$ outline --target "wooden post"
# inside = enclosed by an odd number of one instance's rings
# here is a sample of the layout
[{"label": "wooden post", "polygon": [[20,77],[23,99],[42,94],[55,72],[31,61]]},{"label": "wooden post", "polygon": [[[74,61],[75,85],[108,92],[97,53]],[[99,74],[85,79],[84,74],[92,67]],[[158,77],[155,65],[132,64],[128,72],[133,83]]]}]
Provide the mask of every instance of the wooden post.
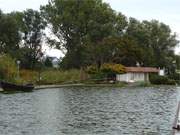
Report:
[{"label": "wooden post", "polygon": [[83,67],[81,67],[80,72],[80,80],[83,81],[87,79],[87,77]]},{"label": "wooden post", "polygon": [[171,135],[176,135],[177,131],[180,131],[180,123],[179,119],[180,107],[180,102],[179,100],[178,107],[176,112],[175,119],[173,125],[172,129],[173,127],[173,134]]}]

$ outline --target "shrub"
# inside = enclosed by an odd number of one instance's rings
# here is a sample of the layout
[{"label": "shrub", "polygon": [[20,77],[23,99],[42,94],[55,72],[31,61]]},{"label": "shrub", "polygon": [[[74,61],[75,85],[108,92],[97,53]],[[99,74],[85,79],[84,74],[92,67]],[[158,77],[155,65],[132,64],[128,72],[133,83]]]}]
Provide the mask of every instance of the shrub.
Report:
[{"label": "shrub", "polygon": [[99,70],[97,67],[98,66],[92,65],[88,67],[87,66],[86,72],[90,74],[99,74],[99,72],[106,74],[121,74],[125,72],[125,67],[124,66],[120,64],[106,63],[102,65],[101,66]]},{"label": "shrub", "polygon": [[165,76],[151,75],[150,76],[150,82],[153,84],[161,84],[174,85],[176,84],[175,80],[169,79],[169,78]]},{"label": "shrub", "polygon": [[15,59],[12,59],[10,56],[6,55],[1,55],[0,58],[0,78],[1,80],[5,80],[11,82],[15,82],[17,78],[17,67],[15,61]]},{"label": "shrub", "polygon": [[106,63],[102,65],[100,70],[102,71],[100,72],[103,72],[107,74],[121,74],[125,72],[125,67],[123,65],[119,64],[116,64]]},{"label": "shrub", "polygon": [[106,81],[110,80],[115,79],[116,74],[120,74],[125,72],[125,67],[123,65],[119,64],[106,63],[102,65],[101,66],[99,70],[97,67],[98,66],[92,65],[88,67],[87,66],[86,72],[91,75],[91,77],[90,75],[91,79],[95,79],[93,80],[97,83],[104,81]]},{"label": "shrub", "polygon": [[97,74],[99,71],[97,67],[98,66],[92,65],[90,66],[88,66],[86,70],[87,73],[90,74]]},{"label": "shrub", "polygon": [[180,74],[179,73],[175,73],[173,74],[172,74],[168,76],[170,79],[177,80],[179,81],[180,79]]},{"label": "shrub", "polygon": [[168,79],[167,85],[175,85],[176,83],[176,81],[172,79]]}]

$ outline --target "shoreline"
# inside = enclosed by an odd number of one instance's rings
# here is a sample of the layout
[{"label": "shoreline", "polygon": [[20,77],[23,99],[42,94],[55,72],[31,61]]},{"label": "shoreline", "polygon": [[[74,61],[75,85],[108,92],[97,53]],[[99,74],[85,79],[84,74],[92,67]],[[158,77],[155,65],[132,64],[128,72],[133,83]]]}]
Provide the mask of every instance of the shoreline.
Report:
[{"label": "shoreline", "polygon": [[142,86],[144,85],[134,84],[91,84],[79,83],[77,84],[59,84],[55,85],[57,84],[47,85],[39,85],[35,86],[34,90],[38,90],[52,88],[56,88],[71,87],[117,87],[121,88],[128,87],[154,87],[167,86],[176,87],[180,87],[180,86],[176,85],[151,85],[153,84]]},{"label": "shoreline", "polygon": [[[117,87],[121,88],[126,87],[150,87],[157,86],[155,87],[159,86],[157,87],[162,86],[171,86],[180,87],[180,86],[174,85],[154,85],[150,84],[152,85],[143,86],[136,84],[90,84],[82,83],[78,83],[76,84],[57,84],[41,85],[35,85],[34,90],[39,90],[51,88],[56,88],[71,87]],[[0,86],[0,92],[3,92],[4,91]]]},{"label": "shoreline", "polygon": [[79,83],[77,84],[64,84],[50,85],[39,85],[35,86],[34,90],[46,89],[51,88],[55,88],[70,87],[74,87],[72,86],[77,87],[123,87],[127,85],[123,85],[119,84],[121,85],[115,84],[89,84]]}]

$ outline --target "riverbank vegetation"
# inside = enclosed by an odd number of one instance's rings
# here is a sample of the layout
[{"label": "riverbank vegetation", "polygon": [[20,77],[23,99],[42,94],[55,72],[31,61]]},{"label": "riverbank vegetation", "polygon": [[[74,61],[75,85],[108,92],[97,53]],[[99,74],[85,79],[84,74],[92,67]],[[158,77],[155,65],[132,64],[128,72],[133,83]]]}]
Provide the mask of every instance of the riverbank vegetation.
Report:
[{"label": "riverbank vegetation", "polygon": [[[174,50],[177,46],[179,42],[175,33],[172,32],[169,26],[156,20],[146,21],[148,20],[140,21],[132,17],[128,18],[120,12],[115,11],[106,3],[101,0],[86,0],[80,2],[79,0],[52,0],[46,5],[42,5],[39,12],[31,9],[20,12],[4,13],[0,10],[0,54],[1,58],[0,65],[0,79],[10,81],[17,80],[17,67],[16,62],[17,60],[21,61],[20,66],[20,76],[19,80],[36,83],[49,84],[56,84],[68,82],[75,82],[90,77],[90,79],[99,79],[111,76],[116,73],[123,73],[123,66],[137,66],[137,62],[141,67],[149,67],[166,68],[166,77],[151,77],[151,83],[164,82],[172,83],[180,75],[175,72],[180,68],[180,56],[174,54]],[[50,59],[45,60],[45,53],[42,49],[44,44],[60,50],[64,52],[64,57],[59,60],[59,66],[54,69]],[[98,72],[89,76],[87,75],[82,75],[82,72],[95,72],[93,71],[87,71],[94,66]],[[106,68],[101,68],[105,65],[111,69],[115,68],[113,71]],[[51,31],[51,35],[46,33],[47,29]],[[107,63],[113,63],[113,65],[107,65]],[[121,65],[117,69],[116,65]],[[8,56],[4,59],[4,55]],[[167,79],[169,81],[163,81]]]},{"label": "riverbank vegetation", "polygon": [[71,83],[75,83],[80,82],[80,71],[78,70],[70,70],[66,71],[54,69],[47,69],[49,70],[44,70],[40,72],[39,71],[25,70],[21,70],[20,74],[21,78],[27,82],[32,82],[38,84],[60,84]]},{"label": "riverbank vegetation", "polygon": [[3,80],[11,81],[15,81],[15,80],[17,77],[17,68],[14,58],[13,60],[10,56],[6,55],[1,55],[0,58],[0,79]]}]

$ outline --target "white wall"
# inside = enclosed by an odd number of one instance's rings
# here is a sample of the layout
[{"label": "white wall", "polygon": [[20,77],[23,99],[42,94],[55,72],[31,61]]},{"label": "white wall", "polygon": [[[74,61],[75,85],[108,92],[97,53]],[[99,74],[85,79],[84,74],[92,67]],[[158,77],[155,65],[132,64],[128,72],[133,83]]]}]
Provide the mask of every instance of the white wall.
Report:
[{"label": "white wall", "polygon": [[127,73],[125,74],[117,74],[116,77],[117,82],[118,81],[133,82],[141,81],[145,81],[145,73]]},{"label": "white wall", "polygon": [[159,76],[165,76],[165,71],[166,70],[163,69],[159,70]]}]

